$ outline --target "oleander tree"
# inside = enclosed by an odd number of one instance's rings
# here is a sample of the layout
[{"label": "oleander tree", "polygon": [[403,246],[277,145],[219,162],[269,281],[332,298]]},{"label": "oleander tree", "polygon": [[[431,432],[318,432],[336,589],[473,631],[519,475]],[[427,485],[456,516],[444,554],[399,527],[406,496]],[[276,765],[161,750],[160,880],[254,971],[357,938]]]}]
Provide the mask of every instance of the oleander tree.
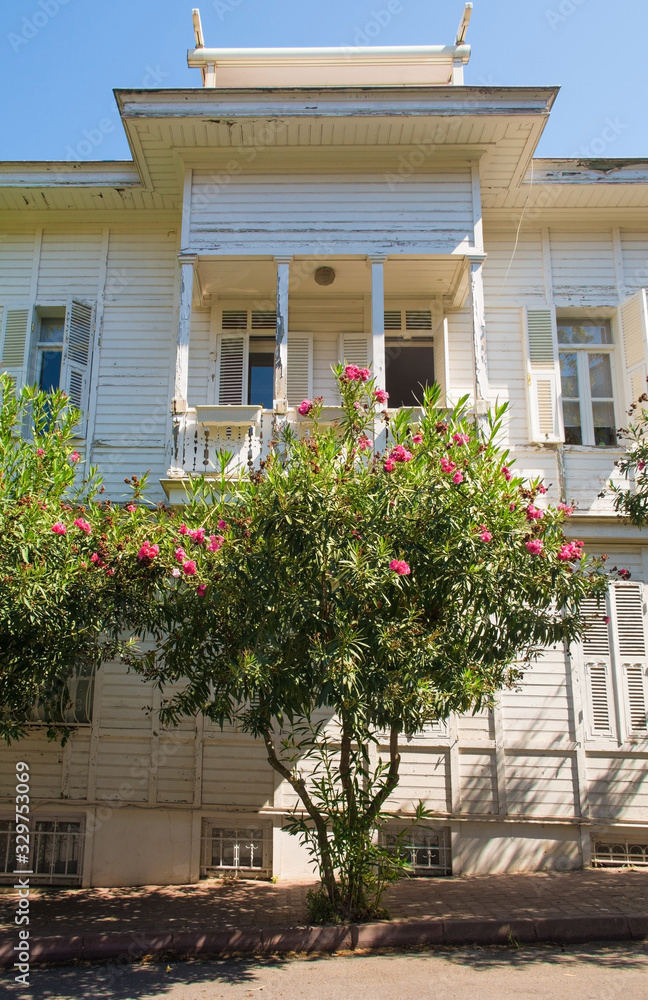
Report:
[{"label": "oleander tree", "polygon": [[424,824],[429,814],[420,802],[388,849],[377,837],[396,816],[389,807],[399,782],[401,739],[457,712],[474,712],[491,705],[498,691],[516,684],[543,647],[581,637],[586,624],[579,607],[584,597],[603,593],[609,581],[602,565],[584,554],[581,542],[567,540],[563,528],[572,508],[544,504],[545,486],[518,478],[497,442],[505,412],[501,407],[479,426],[470,418],[465,400],[449,412],[440,406],[438,388],[426,389],[421,410],[387,415],[387,393],[377,388],[369,370],[349,365],[336,369],[343,414],[334,427],[321,421],[322,400],[305,400],[299,408],[306,431],[279,427],[268,458],[257,471],[229,479],[227,455],[213,479],[195,481],[186,506],[174,511],[146,500],[145,483],[129,480],[130,497],[122,504],[104,502],[95,470],[83,477],[71,442],[75,418],[60,395],[48,398],[28,389],[15,401],[8,382],[3,384],[0,551],[4,576],[0,607],[0,703],[5,707],[1,732],[7,739],[25,734],[24,714],[35,699],[50,700],[73,670],[96,669],[107,656],[118,656],[163,691],[162,722],[169,726],[200,712],[219,723],[234,722],[263,742],[269,763],[293,791],[295,804],[286,827],[304,842],[319,870],[322,885],[309,896],[311,920],[364,920],[384,914],[381,900],[385,887],[407,869],[403,840],[408,824]]},{"label": "oleander tree", "polygon": [[648,524],[648,394],[642,393],[637,401],[632,404],[628,414],[631,419],[627,428],[621,428],[619,432],[620,441],[626,446],[626,452],[616,465],[628,481],[628,485],[610,484],[610,488],[614,496],[614,506],[618,513],[629,518],[633,524],[642,527]]}]

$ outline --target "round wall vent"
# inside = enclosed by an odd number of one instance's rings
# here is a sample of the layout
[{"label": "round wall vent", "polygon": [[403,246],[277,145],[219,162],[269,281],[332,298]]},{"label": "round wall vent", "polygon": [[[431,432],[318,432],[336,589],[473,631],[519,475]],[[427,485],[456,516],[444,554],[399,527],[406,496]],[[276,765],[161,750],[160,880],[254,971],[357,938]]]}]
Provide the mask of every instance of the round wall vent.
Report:
[{"label": "round wall vent", "polygon": [[325,266],[317,268],[314,274],[314,276],[316,283],[323,286],[331,285],[335,280],[336,274],[333,268]]}]

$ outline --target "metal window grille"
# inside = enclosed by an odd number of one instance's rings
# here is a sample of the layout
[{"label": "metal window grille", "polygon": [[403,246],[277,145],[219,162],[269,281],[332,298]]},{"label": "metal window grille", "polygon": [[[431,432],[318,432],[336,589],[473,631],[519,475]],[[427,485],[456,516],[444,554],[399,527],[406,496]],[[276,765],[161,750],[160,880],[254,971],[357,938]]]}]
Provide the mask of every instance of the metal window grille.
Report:
[{"label": "metal window grille", "polygon": [[29,723],[48,723],[87,724],[91,723],[94,692],[94,676],[77,676],[69,679],[55,701],[47,708],[38,701],[33,705],[26,718]]},{"label": "metal window grille", "polygon": [[630,865],[648,868],[648,841],[638,843],[633,840],[624,839],[606,842],[593,840],[592,849],[592,864],[597,867],[617,867]]},{"label": "metal window grille", "polygon": [[399,851],[400,855],[412,869],[412,874],[420,876],[446,876],[452,874],[452,862],[449,829],[442,829],[437,831],[421,828],[414,828],[398,843],[396,830],[386,831],[382,836],[383,845],[395,853]]},{"label": "metal window grille", "polygon": [[[55,885],[81,885],[82,859],[83,825],[80,820],[74,821],[51,819],[33,821],[30,825],[30,867],[34,874],[29,876],[32,882]],[[1,875],[13,878],[13,873],[16,868],[16,821],[4,820],[0,822],[0,853]]]},{"label": "metal window grille", "polygon": [[209,821],[205,823],[202,841],[202,858],[201,873],[202,877],[228,872],[252,873],[256,875],[269,875],[271,871],[272,832],[270,827],[229,827]]}]

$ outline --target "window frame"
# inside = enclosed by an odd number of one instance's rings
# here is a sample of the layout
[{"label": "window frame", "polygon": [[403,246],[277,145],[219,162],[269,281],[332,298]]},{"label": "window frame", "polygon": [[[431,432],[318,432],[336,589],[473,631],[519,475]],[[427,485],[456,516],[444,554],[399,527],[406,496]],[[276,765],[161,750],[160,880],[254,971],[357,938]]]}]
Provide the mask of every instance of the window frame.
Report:
[{"label": "window frame", "polygon": [[[596,444],[593,408],[593,402],[612,402],[615,430],[619,425],[619,401],[620,397],[618,381],[619,375],[617,362],[617,333],[613,319],[608,316],[579,316],[572,313],[556,315],[556,330],[562,326],[577,325],[606,325],[610,332],[611,340],[610,344],[568,344],[557,341],[558,351],[558,366],[560,373],[560,400],[563,423],[566,436],[565,402],[578,402],[580,412],[582,440],[580,444],[568,443],[565,439],[565,446],[571,448],[619,449],[617,440],[612,444]],[[610,377],[612,389],[612,397],[593,398],[591,394],[588,354],[607,354],[610,359]],[[577,400],[564,395],[562,383],[561,358],[563,354],[575,354],[577,366],[578,394]]]},{"label": "window frame", "polygon": [[[30,821],[29,868],[33,873],[29,876],[31,884],[57,886],[80,887],[83,883],[86,835],[86,816],[79,814],[65,815],[58,813],[40,815],[32,812]],[[77,873],[36,872],[37,854],[42,838],[50,835],[57,837],[78,837]],[[79,824],[79,831],[73,833],[58,831],[38,831],[36,825],[40,823],[67,824]],[[12,855],[8,852],[3,861],[3,867],[0,871],[0,885],[14,884],[16,876],[13,871],[5,871],[4,867]],[[0,824],[15,824],[15,816],[3,812],[0,816]],[[2,830],[2,833],[11,832]]]}]

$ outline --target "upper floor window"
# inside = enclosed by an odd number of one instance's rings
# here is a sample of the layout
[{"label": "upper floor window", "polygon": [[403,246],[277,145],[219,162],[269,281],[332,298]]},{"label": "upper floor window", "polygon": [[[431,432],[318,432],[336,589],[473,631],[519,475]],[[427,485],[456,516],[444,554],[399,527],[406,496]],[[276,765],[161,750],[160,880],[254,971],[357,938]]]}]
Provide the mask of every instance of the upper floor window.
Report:
[{"label": "upper floor window", "polygon": [[613,341],[611,327],[608,320],[559,319],[557,334],[559,353],[565,435],[565,443],[575,445],[615,446],[617,442],[613,385]]},{"label": "upper floor window", "polygon": [[64,317],[60,318],[43,317],[40,321],[38,334],[36,371],[38,385],[41,390],[49,392],[61,388],[61,368],[65,321]]}]

